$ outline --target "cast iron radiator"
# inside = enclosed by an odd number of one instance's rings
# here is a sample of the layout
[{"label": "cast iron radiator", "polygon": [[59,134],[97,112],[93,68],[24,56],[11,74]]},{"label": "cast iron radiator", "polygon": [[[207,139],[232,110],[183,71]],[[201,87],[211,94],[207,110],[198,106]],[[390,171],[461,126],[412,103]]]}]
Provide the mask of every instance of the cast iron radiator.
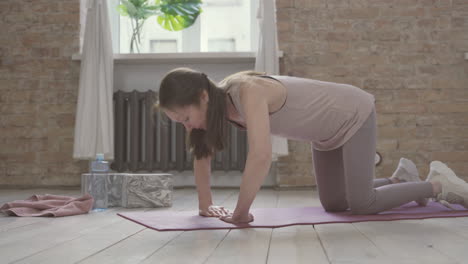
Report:
[{"label": "cast iron radiator", "polygon": [[[163,118],[163,112],[155,111],[153,106],[157,97],[157,93],[153,91],[140,92],[136,91],[130,92],[116,91],[113,97],[114,104],[115,148],[114,160],[111,165],[112,170],[119,172],[149,172],[178,170],[176,171],[193,170],[193,158],[186,146],[186,132],[182,124],[175,123],[168,118]],[[227,123],[228,129],[228,145],[226,149],[216,154],[212,161],[212,170],[243,170],[246,160],[247,146],[246,133]]]}]

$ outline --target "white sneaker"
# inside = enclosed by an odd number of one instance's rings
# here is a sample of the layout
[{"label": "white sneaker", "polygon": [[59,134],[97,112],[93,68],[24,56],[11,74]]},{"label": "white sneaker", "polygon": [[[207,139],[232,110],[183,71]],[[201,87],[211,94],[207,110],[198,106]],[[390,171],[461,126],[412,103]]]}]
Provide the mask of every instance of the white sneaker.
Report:
[{"label": "white sneaker", "polygon": [[430,182],[437,181],[441,183],[442,187],[442,192],[438,194],[435,200],[448,207],[454,209],[450,205],[450,203],[455,204],[459,204],[468,209],[468,183],[456,176],[456,174],[445,164],[439,161],[433,161],[430,165],[430,171],[428,176],[426,180]]},{"label": "white sneaker", "polygon": [[398,181],[405,182],[418,182],[422,180],[419,178],[419,174],[415,164],[410,160],[405,158],[401,158],[399,162],[398,167],[390,178],[391,179],[398,179]]},{"label": "white sneaker", "polygon": [[[405,158],[401,158],[400,160],[397,168],[393,174],[390,178],[392,180],[397,179],[397,182],[422,182],[422,181],[419,176],[419,173],[417,169],[415,164],[410,160]],[[422,198],[417,200],[416,199],[416,203],[421,206],[426,206],[429,200],[428,198]]]}]

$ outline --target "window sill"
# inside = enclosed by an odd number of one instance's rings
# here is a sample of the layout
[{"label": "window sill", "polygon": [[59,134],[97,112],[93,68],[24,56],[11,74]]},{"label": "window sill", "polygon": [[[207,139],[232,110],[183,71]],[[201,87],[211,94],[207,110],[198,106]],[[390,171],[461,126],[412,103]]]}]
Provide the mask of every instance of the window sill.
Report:
[{"label": "window sill", "polygon": [[[114,60],[116,64],[142,64],[159,62],[157,63],[177,63],[181,62],[186,63],[236,63],[255,62],[255,52],[194,52],[192,53],[151,53],[129,54],[114,54]],[[77,61],[81,61],[81,54],[74,54],[71,60]],[[279,50],[279,57],[283,57],[283,52]]]}]

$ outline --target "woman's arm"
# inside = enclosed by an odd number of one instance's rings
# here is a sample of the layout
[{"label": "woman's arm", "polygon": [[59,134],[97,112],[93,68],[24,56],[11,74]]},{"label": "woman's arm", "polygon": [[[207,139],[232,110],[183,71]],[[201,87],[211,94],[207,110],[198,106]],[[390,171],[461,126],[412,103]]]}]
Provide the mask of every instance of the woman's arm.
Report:
[{"label": "woman's arm", "polygon": [[199,206],[199,215],[209,217],[218,217],[227,215],[230,212],[222,206],[214,206],[212,200],[211,187],[210,183],[211,173],[211,157],[207,157],[200,159],[194,159],[194,167],[195,181],[197,189],[198,194]]},{"label": "woman's arm", "polygon": [[268,173],[271,163],[272,148],[271,145],[269,116],[268,103],[265,94],[264,87],[256,85],[251,85],[240,91],[241,98],[240,98],[244,112],[247,130],[249,149],[247,160],[242,179],[237,205],[231,218],[222,218],[228,222],[249,222],[253,220],[249,212],[251,206],[259,189]]},{"label": "woman's arm", "polygon": [[211,157],[210,156],[200,159],[194,158],[194,166],[195,182],[198,194],[199,206],[199,210],[207,211],[208,207],[212,205],[212,198],[210,181],[211,175]]}]

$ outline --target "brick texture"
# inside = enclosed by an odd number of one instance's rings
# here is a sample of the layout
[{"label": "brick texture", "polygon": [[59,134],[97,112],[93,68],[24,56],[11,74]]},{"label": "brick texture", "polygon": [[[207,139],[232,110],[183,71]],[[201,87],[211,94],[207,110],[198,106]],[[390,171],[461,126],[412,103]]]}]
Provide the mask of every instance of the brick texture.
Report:
[{"label": "brick texture", "polygon": [[2,0],[0,4],[0,24],[3,31],[0,38],[0,186],[79,186],[79,174],[86,169],[86,163],[74,161],[72,157],[74,125],[79,77],[79,62],[71,61],[71,55],[79,51],[79,0],[50,1],[46,0]]},{"label": "brick texture", "polygon": [[[375,95],[378,121],[378,139],[377,150],[383,155],[383,162],[376,169],[376,177],[390,177],[402,156],[415,161],[422,179],[426,178],[431,160],[440,160],[447,163],[458,175],[468,181],[468,61],[464,59],[464,53],[468,51],[468,1],[416,0],[412,1],[390,0],[277,0],[277,12],[279,45],[284,54],[281,64],[281,74],[291,75],[329,81],[353,84]],[[277,175],[280,186],[300,186],[314,184],[310,147],[307,143],[290,141],[290,156],[279,159]]]}]

